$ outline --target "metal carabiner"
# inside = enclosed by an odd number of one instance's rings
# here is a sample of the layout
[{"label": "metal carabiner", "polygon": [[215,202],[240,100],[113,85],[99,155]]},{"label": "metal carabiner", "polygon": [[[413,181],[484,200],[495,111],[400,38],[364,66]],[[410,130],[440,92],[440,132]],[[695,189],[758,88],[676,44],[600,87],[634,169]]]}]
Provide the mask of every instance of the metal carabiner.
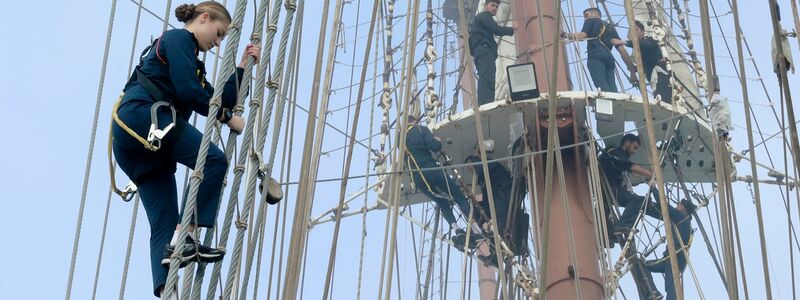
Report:
[{"label": "metal carabiner", "polygon": [[130,202],[134,197],[138,191],[138,187],[132,182],[129,182],[123,190],[122,193],[124,203],[125,202]]},{"label": "metal carabiner", "polygon": [[[151,106],[151,125],[148,134],[147,140],[150,145],[154,151],[159,149],[161,146],[161,141],[169,132],[175,125],[176,116],[176,112],[174,107],[170,103],[163,101],[158,101]],[[163,129],[158,129],[158,119],[157,114],[158,108],[163,106],[168,106],[171,110],[172,118],[172,122]]]}]

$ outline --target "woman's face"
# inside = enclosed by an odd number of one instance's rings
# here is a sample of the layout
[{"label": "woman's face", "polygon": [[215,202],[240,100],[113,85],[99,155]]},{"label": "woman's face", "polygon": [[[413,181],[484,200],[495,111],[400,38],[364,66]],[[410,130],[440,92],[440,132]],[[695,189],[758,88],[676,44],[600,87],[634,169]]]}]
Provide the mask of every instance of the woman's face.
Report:
[{"label": "woman's face", "polygon": [[198,16],[193,25],[192,31],[197,39],[200,50],[204,52],[220,45],[227,32],[229,26],[229,22],[220,20],[212,20],[208,14],[206,13]]}]

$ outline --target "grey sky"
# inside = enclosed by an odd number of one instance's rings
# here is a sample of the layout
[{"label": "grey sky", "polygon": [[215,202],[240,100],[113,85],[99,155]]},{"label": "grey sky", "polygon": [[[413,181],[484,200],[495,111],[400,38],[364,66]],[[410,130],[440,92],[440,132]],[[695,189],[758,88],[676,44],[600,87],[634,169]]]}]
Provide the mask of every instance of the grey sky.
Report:
[{"label": "grey sky", "polygon": [[[110,6],[110,1],[9,1],[4,7],[7,15],[0,20],[8,44],[0,49],[0,91],[4,147],[0,151],[0,165],[7,170],[0,181],[0,200],[6,205],[0,212],[0,226],[5,233],[0,251],[0,299],[57,299],[64,295],[97,88]],[[137,7],[130,1],[119,1],[98,128],[72,299],[90,298],[108,188],[106,148],[110,109],[125,81]],[[786,214],[778,189],[766,185],[762,189],[773,289],[776,299],[791,299],[791,285]],[[132,205],[113,197],[98,294],[99,299],[116,298],[118,293]],[[776,110],[780,113],[778,86],[770,65],[769,43],[772,30],[766,1],[740,1],[743,29]],[[756,299],[765,297],[754,206],[744,183],[734,183],[750,295]],[[334,299],[355,299],[358,270],[361,217],[351,217],[343,222],[336,265]],[[127,299],[148,299],[152,297],[147,245],[149,233],[144,210],[140,208],[126,293]],[[333,226],[329,223],[312,228],[309,238],[305,295],[310,300],[321,297]],[[717,37],[715,47],[723,94],[730,97],[735,126],[733,146],[738,151],[746,148],[746,139],[740,89],[733,64],[721,37]],[[298,104],[308,108],[322,1],[308,0],[305,18]],[[370,300],[377,296],[385,212],[369,213],[366,257],[362,297]],[[398,235],[399,267],[402,298],[414,298],[416,275],[412,235],[420,242],[419,231],[401,219]],[[692,247],[692,262],[707,299],[721,298],[724,291],[699,233]],[[347,49],[340,49],[333,87],[348,86],[352,55],[356,55],[355,65],[360,65],[368,25],[359,26],[359,43],[354,51],[351,44],[356,28],[345,27]],[[754,70],[748,61],[747,74],[755,115],[766,137],[778,131],[778,125]],[[338,198],[339,182],[319,183],[312,217],[334,206]],[[307,115],[298,109],[290,181],[297,180]],[[270,206],[259,297],[266,297],[270,251],[276,208]],[[712,0],[735,59],[733,23],[726,0]],[[159,35],[162,22],[144,14],[136,49],[137,55],[150,39]],[[338,151],[322,158],[320,178],[340,177],[344,152]],[[461,266],[459,253],[453,249],[448,290],[449,299],[457,297]],[[358,19],[354,0],[344,15],[345,26],[368,22],[370,1],[363,1]],[[336,149],[346,141],[342,135],[328,128],[322,150]],[[778,169],[784,167],[780,138],[766,143]],[[365,174],[366,150],[356,147],[352,175]],[[378,110],[365,103],[357,137],[367,137],[369,112]],[[330,109],[342,107],[348,104],[348,89],[333,93]],[[331,115],[328,120],[339,128],[349,127],[346,109]],[[688,269],[685,278],[687,300],[698,297]],[[252,0],[243,27],[243,43],[252,30]],[[788,0],[781,2],[785,27],[791,28],[791,11]],[[163,1],[145,1],[145,5],[161,16],[164,12]],[[351,180],[348,195],[364,186],[364,180]],[[293,186],[288,196],[290,222],[296,191]],[[403,22],[395,30],[393,45],[401,43]],[[629,278],[622,280],[628,297],[635,293]],[[764,146],[757,150],[759,162],[769,163]],[[797,198],[791,195],[793,221],[797,221]],[[750,174],[749,164],[738,163],[740,175]],[[699,19],[691,17],[693,33],[699,33]],[[350,204],[351,211],[362,207],[363,197]],[[575,16],[588,4],[576,1]],[[395,14],[405,14],[405,3],[399,3]],[[422,218],[422,207],[412,209],[417,218]],[[119,170],[118,185],[128,183]],[[622,12],[621,8],[608,1],[613,12]],[[797,58],[797,40],[789,40]],[[375,204],[375,194],[370,193],[369,204]],[[797,87],[793,87],[793,96],[800,95]],[[797,82],[797,75],[792,75],[789,82]],[[713,19],[714,32],[721,33]],[[367,87],[365,95],[371,95],[371,85]],[[285,270],[276,268],[274,277]],[[175,176],[182,181],[182,169]],[[473,282],[473,292],[476,296],[477,283]],[[660,277],[656,284],[663,290]],[[692,15],[699,12],[693,5]],[[374,124],[379,124],[379,113]]]}]

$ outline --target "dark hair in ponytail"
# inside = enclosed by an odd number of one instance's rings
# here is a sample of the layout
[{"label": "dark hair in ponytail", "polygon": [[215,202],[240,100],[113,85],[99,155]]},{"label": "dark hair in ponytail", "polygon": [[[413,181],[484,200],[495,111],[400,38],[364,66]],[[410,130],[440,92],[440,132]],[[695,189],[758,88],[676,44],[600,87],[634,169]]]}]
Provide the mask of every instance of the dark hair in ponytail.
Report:
[{"label": "dark hair in ponytail", "polygon": [[213,1],[205,1],[196,5],[192,4],[182,4],[175,9],[175,15],[178,21],[188,24],[195,20],[196,18],[204,13],[208,14],[212,20],[221,20],[229,23],[232,22],[231,16],[227,9],[220,3]]}]

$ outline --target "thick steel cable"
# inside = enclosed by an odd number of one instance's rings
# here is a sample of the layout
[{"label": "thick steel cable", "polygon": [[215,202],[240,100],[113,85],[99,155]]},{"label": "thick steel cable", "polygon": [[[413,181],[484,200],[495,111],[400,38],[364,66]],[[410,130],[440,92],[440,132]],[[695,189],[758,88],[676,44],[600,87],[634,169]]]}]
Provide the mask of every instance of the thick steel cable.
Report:
[{"label": "thick steel cable", "polygon": [[436,75],[434,68],[434,62],[436,59],[436,54],[434,46],[433,27],[433,17],[432,0],[427,0],[426,23],[426,48],[424,53],[424,57],[427,70],[427,75],[425,95],[425,104],[427,112],[427,123],[431,125],[434,119],[442,105],[438,95],[434,88],[434,82]]},{"label": "thick steel cable", "polygon": [[66,292],[65,293],[65,299],[69,300],[71,296],[72,287],[76,265],[79,245],[88,189],[95,142],[104,86],[109,54],[117,1],[113,0],[111,6],[105,44],[104,54],[100,74],[92,125],[85,168],[77,221],[68,276]]},{"label": "thick steel cable", "polygon": [[[408,123],[405,117],[410,116],[411,90],[414,66],[413,61],[416,47],[410,46],[407,49],[408,64],[406,68],[409,75],[405,77],[406,82],[405,87],[403,109],[398,111],[402,122],[398,122],[403,126],[398,126],[399,136],[399,149],[402,151],[395,151],[395,160],[392,169],[396,169],[400,166],[404,165],[404,156],[405,142],[407,130],[405,130]],[[390,299],[392,283],[391,278],[393,277],[394,265],[391,261],[396,252],[396,238],[398,218],[400,189],[399,180],[396,180],[392,189],[393,208],[391,216],[392,221],[387,238],[389,240],[388,255],[386,261],[388,261],[385,291],[382,298],[386,300]],[[419,8],[419,1],[415,1],[409,8],[411,17],[410,26],[411,30],[408,38],[412,41],[416,41],[417,26],[413,26],[417,24]]]},{"label": "thick steel cable", "polygon": [[[362,215],[362,221],[359,257],[359,262],[356,293],[356,300],[361,300],[361,290],[365,252],[365,245],[367,233],[366,226],[366,222],[367,212],[365,211]],[[368,144],[372,145],[373,140],[374,118],[374,114],[375,110],[370,110],[369,140]],[[365,179],[364,207],[367,208],[368,195],[367,191],[369,188],[369,180]],[[373,76],[371,81],[372,87],[372,95],[376,93],[376,76]],[[379,54],[379,47],[375,46],[374,56],[377,61]],[[368,162],[365,166],[365,174],[369,175],[371,169]],[[378,64],[374,64],[373,73],[376,75],[378,74]],[[375,107],[375,97],[371,97],[371,103],[370,107]],[[380,39],[380,35],[375,37],[376,45]],[[380,10],[381,20],[383,17],[383,9]],[[384,29],[383,22],[381,22],[381,33]]]},{"label": "thick steel cable", "polygon": [[[344,177],[349,175],[354,148],[355,138],[357,133],[361,108],[362,99],[364,92],[364,84],[359,86],[356,103],[353,119],[352,131],[349,140],[349,145],[347,148],[347,155],[345,160]],[[339,234],[341,223],[341,214],[336,214],[333,237],[328,263],[327,273],[323,290],[323,299],[327,299],[329,294],[335,260]],[[364,62],[365,66],[369,59],[369,55],[372,45],[375,28],[375,24],[378,18],[378,9],[380,6],[380,0],[375,0],[373,5],[371,21],[369,31],[369,36],[365,47]],[[348,180],[344,178],[341,182],[338,208],[343,207]],[[364,82],[368,68],[364,67],[361,70],[361,74],[359,82]]]},{"label": "thick steel cable", "polygon": [[[272,146],[277,152],[278,139],[280,135],[279,129],[283,123],[282,119],[285,101],[296,101],[296,97],[291,98],[287,97],[291,86],[294,90],[297,87],[296,74],[299,70],[297,68],[300,38],[302,30],[305,0],[300,0],[294,13],[296,19],[294,22],[294,29],[290,49],[288,66],[288,70],[282,82],[286,83],[281,86],[282,90],[280,94],[283,100],[278,103],[277,111],[282,112],[276,117],[274,128]],[[263,238],[259,247],[258,260],[256,274],[256,278],[253,297],[256,299],[257,295],[260,271],[260,266],[263,244]],[[275,216],[275,226],[273,236],[273,244],[272,248],[273,258],[272,263],[274,263],[274,256],[277,238],[277,234],[279,217],[281,210],[281,206],[279,206]],[[290,145],[286,143],[289,133],[288,129],[292,126],[286,126],[284,133],[284,145]],[[292,147],[285,147],[282,156],[282,161],[286,161],[286,155]],[[269,164],[273,165],[275,154],[271,154]],[[282,164],[280,174],[284,174],[286,164]],[[271,282],[272,267],[270,270],[270,280]],[[267,169],[272,170],[272,166]],[[284,194],[288,194],[288,189]],[[293,124],[293,122],[289,122],[288,124]],[[288,163],[289,167],[292,164]]]},{"label": "thick steel cable", "polygon": [[[428,295],[431,281],[434,269],[434,256],[436,248],[436,235],[432,234],[428,256],[428,266],[425,273],[425,281],[423,286],[422,299],[428,299]],[[440,211],[436,209],[434,217],[434,227],[433,232],[438,232],[439,228],[440,220]]]},{"label": "thick steel cable", "polygon": [[[234,210],[238,204],[238,198],[248,153],[252,146],[253,136],[259,113],[263,110],[262,104],[264,87],[266,79],[264,75],[270,64],[273,33],[267,30],[267,38],[262,49],[262,57],[257,67],[255,82],[255,88],[249,103],[250,108],[244,130],[242,142],[237,161],[234,167],[234,177],[227,208],[218,242],[219,247],[227,247],[228,240],[232,223]],[[251,44],[261,44],[261,37],[270,1],[262,0],[256,15],[256,21],[254,31],[251,36]],[[222,264],[214,264],[207,295],[207,299],[211,299],[216,295]],[[192,291],[193,299],[199,298],[202,280],[205,268],[203,263],[198,268],[195,280],[195,286]],[[245,71],[245,76],[248,80],[241,82],[245,89],[249,83],[254,60],[249,58]],[[238,102],[236,114],[242,115],[241,103],[245,100],[242,93]],[[236,150],[232,148],[226,148],[226,156],[231,157]],[[235,143],[235,134],[230,134],[228,142],[229,146]],[[206,237],[206,243],[212,237],[209,233]]]},{"label": "thick steel cable", "polygon": [[[291,171],[295,130],[296,105],[291,105],[289,108],[289,117],[288,124],[292,124],[292,126],[287,126],[285,131],[284,144],[288,146],[288,160],[284,154],[283,161],[288,162],[281,169],[282,174],[285,168],[284,182],[288,181],[291,176]],[[280,248],[278,258],[277,275],[278,277],[276,286],[280,286],[283,273],[279,272],[283,267],[283,261],[286,231],[286,225],[288,206],[287,202],[283,201],[282,206],[279,206],[279,211],[283,208],[280,219],[281,227]],[[291,88],[292,95],[290,98],[293,104],[296,102],[297,96],[299,77],[299,70],[293,73]],[[273,241],[273,246],[270,270],[268,291],[267,294],[267,299],[271,297],[273,269],[275,270],[274,261],[275,263],[275,241]],[[301,1],[298,11],[298,19],[296,23],[298,27],[297,31],[302,35],[303,25],[302,19],[304,7],[304,1]],[[300,53],[303,38],[299,38],[296,47],[292,47],[296,52]],[[275,231],[274,235],[277,236],[278,217],[276,213]],[[288,195],[290,186],[286,185],[284,191],[284,195]],[[276,299],[280,299],[280,289],[276,289]],[[299,54],[295,59],[295,65],[299,65]]]},{"label": "thick steel cable", "polygon": [[109,189],[107,197],[107,201],[104,215],[104,219],[101,232],[101,237],[98,255],[95,271],[95,275],[93,283],[92,294],[92,299],[96,299],[97,286],[99,281],[100,271],[104,249],[107,229],[109,213],[110,212],[112,193],[112,189]]},{"label": "thick steel cable", "polygon": [[[136,222],[138,213],[138,208],[140,201],[140,196],[137,194],[133,203],[133,209],[131,217],[131,223],[129,231],[128,240],[124,262],[122,276],[120,285],[119,296],[120,300],[124,299],[124,295],[126,286],[132,248]],[[132,41],[132,45],[129,57],[129,62],[128,69],[126,74],[131,74],[136,50],[136,45],[138,37],[138,33],[140,26],[141,14],[143,7],[143,0],[139,0],[137,8],[137,14]],[[168,9],[172,7],[168,7]]]},{"label": "thick steel cable", "polygon": [[[668,213],[668,203],[665,194],[664,180],[660,163],[659,156],[655,143],[656,136],[655,131],[653,126],[652,113],[645,84],[646,80],[642,62],[641,54],[636,57],[637,68],[640,76],[639,88],[642,94],[643,109],[644,111],[650,150],[650,156],[653,167],[653,174],[656,178],[659,192],[659,200],[664,224],[667,235],[667,241],[670,260],[676,294],[678,299],[683,299],[683,290],[676,253],[676,246],[673,239],[675,233],[673,232],[672,223]],[[625,10],[628,17],[629,24],[634,24],[633,6],[631,0],[625,0]],[[641,51],[638,39],[633,39],[634,53],[641,53]]]},{"label": "thick steel cable", "polygon": [[[186,242],[187,228],[194,216],[196,208],[197,195],[199,190],[199,185],[202,180],[204,167],[211,142],[211,136],[215,125],[213,120],[209,120],[205,126],[204,133],[198,153],[198,157],[193,174],[190,179],[190,185],[189,194],[183,209],[183,216],[175,249],[181,249]],[[240,39],[241,27],[246,9],[247,0],[238,0],[236,6],[235,14],[228,33],[229,37],[224,54],[223,63],[221,70],[222,78],[226,78],[234,72],[236,50]],[[168,298],[172,295],[175,286],[178,280],[178,271],[181,258],[179,253],[174,253],[171,258],[170,266],[166,284],[163,293],[163,297]],[[217,83],[217,87],[209,103],[209,111],[208,115],[215,116],[219,112],[221,101],[221,96],[224,89],[224,84]]]},{"label": "thick steel cable", "polygon": [[131,223],[129,231],[127,246],[127,250],[125,256],[122,275],[121,283],[119,293],[119,300],[123,300],[125,291],[128,273],[129,268],[130,264],[131,251],[133,243],[134,237],[135,228],[140,200],[138,192],[133,203],[133,211],[131,217]]},{"label": "thick steel cable", "polygon": [[[274,112],[275,116],[270,151],[265,173],[268,177],[272,173],[283,122],[285,103],[287,99],[284,95],[288,90],[294,69],[294,60],[295,51],[291,51],[289,59],[289,72],[286,73],[282,82],[288,84],[283,84],[283,90]],[[287,46],[297,6],[293,0],[287,0],[285,6],[287,13],[281,38],[276,67],[273,71],[272,78],[280,79],[284,75],[283,70],[286,63],[286,56]],[[242,284],[240,300],[245,300],[252,264],[252,258],[254,254],[256,240],[249,240],[250,244],[248,247],[248,262],[245,268],[245,274]],[[255,228],[262,231],[265,225],[266,211],[267,205],[266,198],[268,193],[262,192],[259,203],[261,207],[258,212]],[[266,115],[262,121],[262,125],[257,146],[260,148],[258,153],[262,153],[271,115]],[[271,91],[268,100],[268,110],[275,102],[275,98],[279,96],[277,92],[280,83],[270,85]],[[293,43],[296,44],[297,36],[295,34]],[[257,231],[255,236],[259,236]]]},{"label": "thick steel cable", "polygon": [[[747,129],[747,137],[751,161],[755,161],[754,141],[752,133],[751,110],[747,85],[746,80],[746,69],[744,63],[744,57],[742,43],[742,35],[739,18],[738,4],[738,0],[732,0],[732,5],[734,24],[736,35],[737,53],[739,61],[740,84],[741,86],[744,104],[745,117]],[[759,236],[761,244],[761,251],[766,291],[768,298],[771,298],[771,287],[767,257],[766,238],[764,230],[764,224],[760,193],[760,184],[755,184],[754,190],[755,194],[754,197],[759,230]],[[751,171],[754,181],[758,182],[758,174],[756,165],[751,163]]]},{"label": "thick steel cable", "polygon": [[[778,6],[777,1],[769,0],[769,3],[773,27],[773,38],[776,42],[776,50],[778,54],[778,75],[780,83],[780,86],[784,95],[783,100],[786,106],[786,114],[790,124],[796,124],[795,120],[794,105],[792,101],[791,92],[789,85],[787,71],[787,67],[782,43],[780,42],[781,38],[780,25],[778,21]],[[790,133],[791,147],[793,151],[794,164],[796,171],[800,169],[800,143],[798,140],[798,135],[796,126],[789,126]]]},{"label": "thick steel cable", "polygon": [[[386,36],[386,41],[384,45],[385,53],[385,60],[383,82],[383,95],[380,104],[383,110],[383,116],[381,128],[381,149],[376,160],[376,174],[387,171],[386,159],[390,159],[384,149],[386,141],[389,137],[389,132],[390,126],[388,122],[389,112],[393,102],[391,98],[391,91],[388,90],[388,81],[394,73],[386,70],[391,70],[394,66],[390,62],[393,58],[393,53],[394,49],[391,43],[391,39],[393,35],[393,24],[392,20],[395,8],[394,0],[389,0],[386,15],[387,20],[385,32]],[[384,224],[383,240],[381,256],[381,265],[378,286],[378,293],[376,299],[381,299],[383,292],[386,266],[387,260],[387,249],[389,241],[389,234],[390,228],[395,212],[395,188],[398,188],[399,183],[393,183],[388,186],[390,195],[387,206],[387,212]],[[401,147],[405,147],[405,142],[400,140],[404,135],[399,129],[408,124],[403,122],[402,107],[403,103],[394,105],[397,107],[397,123],[400,125],[395,128],[398,138],[397,142]],[[410,24],[406,20],[405,33],[405,38],[403,42],[402,66],[405,66],[407,54],[410,42],[408,42],[410,36],[409,33]],[[397,91],[404,92],[400,88],[404,80],[396,80],[396,87],[394,91],[395,98],[401,99]],[[389,177],[385,176],[380,176],[378,182],[386,182]],[[406,76],[406,68],[401,68],[401,79]],[[383,193],[386,186],[382,186],[377,189],[379,194]],[[407,5],[407,15],[410,13],[411,5]],[[393,165],[391,170],[396,170],[399,168]],[[398,158],[394,161],[402,163]]]},{"label": "thick steel cable", "polygon": [[[394,0],[388,0],[384,32],[385,38],[384,68],[382,77],[383,83],[383,91],[380,104],[383,113],[382,118],[380,146],[378,154],[374,159],[376,172],[385,172],[387,169],[386,161],[387,157],[386,148],[386,143],[389,137],[389,115],[393,100],[392,97],[392,89],[389,82],[394,68],[393,57],[394,50],[392,45],[394,9],[395,9]],[[380,193],[384,187],[380,187],[378,192]],[[384,181],[383,178],[379,178],[379,181]]]},{"label": "thick steel cable", "polygon": [[[732,227],[729,208],[731,201],[732,194],[730,181],[727,169],[729,163],[727,151],[726,142],[718,136],[716,134],[713,139],[715,158],[717,187],[721,201],[719,205],[721,225],[720,229],[722,237],[722,241],[726,276],[728,296],[734,299],[738,299],[738,280],[736,277],[736,250],[733,245]],[[707,0],[703,0],[699,2],[701,17],[701,26],[703,35],[705,62],[707,74],[704,84],[704,88],[708,94],[713,93],[717,87],[715,80],[717,71],[715,65],[713,43],[710,35],[712,34],[710,26],[709,17],[708,4]],[[688,1],[684,1],[687,8],[688,8]]]},{"label": "thick steel cable", "polygon": [[[272,116],[272,111],[275,101],[276,94],[273,88],[274,85],[270,83],[269,86],[271,90],[264,108],[263,115],[258,128],[255,144],[255,149],[251,148],[248,152],[250,157],[247,170],[254,170],[247,173],[245,197],[242,211],[242,215],[253,217],[251,211],[256,197],[257,175],[256,171],[262,163],[260,155],[263,151],[263,148],[266,141],[267,130]],[[223,298],[228,299],[232,296],[234,285],[238,279],[241,265],[242,251],[245,233],[248,227],[242,226],[237,226],[237,235],[234,243],[234,247],[226,281],[224,287]],[[280,2],[276,1],[273,8],[271,23],[268,29],[270,37],[267,41],[268,48],[271,49],[276,29],[276,24],[280,10]],[[283,61],[279,61],[274,71],[277,72],[282,72],[283,66]],[[258,99],[263,99],[263,88],[259,88],[257,92],[260,94]],[[265,171],[265,178],[270,178],[271,170]],[[271,78],[280,78],[280,75],[276,76],[273,73]],[[261,198],[265,197],[269,193],[264,192]],[[246,295],[246,290],[241,290],[242,295]],[[285,42],[280,48],[286,48]],[[257,231],[259,226],[255,225]],[[265,75],[258,74],[260,77]]]},{"label": "thick steel cable", "polygon": [[[315,69],[312,82],[312,91],[307,122],[307,131],[301,164],[304,169],[308,168],[312,159],[312,142],[314,141],[315,123],[315,117],[317,113],[320,93],[319,89],[326,34],[327,34],[326,28],[328,20],[328,12],[330,4],[330,0],[324,0],[321,8],[322,13],[315,65]],[[305,237],[307,233],[305,221],[307,202],[306,196],[308,183],[313,179],[309,178],[309,172],[301,172],[300,181],[304,183],[298,187],[297,202],[295,209],[289,248],[289,253],[298,253],[305,248]],[[301,261],[295,254],[289,257],[286,268],[286,279],[284,290],[283,299],[296,299],[300,269]],[[341,5],[341,0],[337,0],[337,8],[334,19],[338,19],[338,15],[342,13],[339,8]],[[335,29],[332,29],[333,35],[331,43],[335,43]],[[332,68],[332,62],[329,58],[328,64],[328,68]]]}]

